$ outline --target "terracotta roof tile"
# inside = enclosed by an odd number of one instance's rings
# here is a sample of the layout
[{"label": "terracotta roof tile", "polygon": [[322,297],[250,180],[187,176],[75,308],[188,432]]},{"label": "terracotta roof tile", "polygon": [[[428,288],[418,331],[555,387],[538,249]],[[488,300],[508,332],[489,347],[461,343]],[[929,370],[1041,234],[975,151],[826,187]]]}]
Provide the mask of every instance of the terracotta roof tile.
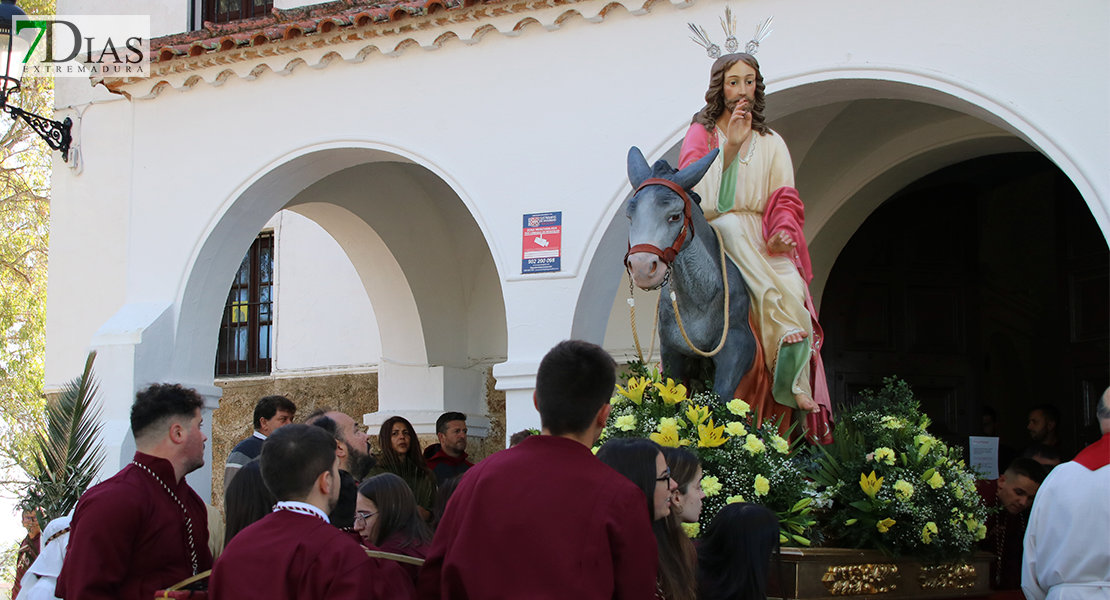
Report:
[{"label": "terracotta roof tile", "polygon": [[417,17],[458,10],[479,4],[499,4],[507,0],[340,0],[289,9],[273,9],[271,15],[223,23],[206,22],[200,30],[151,39],[151,62],[167,62],[183,57],[195,57],[207,54],[232,51],[246,47],[319,34],[331,33],[346,28],[360,28],[376,23],[387,23],[410,17]]}]

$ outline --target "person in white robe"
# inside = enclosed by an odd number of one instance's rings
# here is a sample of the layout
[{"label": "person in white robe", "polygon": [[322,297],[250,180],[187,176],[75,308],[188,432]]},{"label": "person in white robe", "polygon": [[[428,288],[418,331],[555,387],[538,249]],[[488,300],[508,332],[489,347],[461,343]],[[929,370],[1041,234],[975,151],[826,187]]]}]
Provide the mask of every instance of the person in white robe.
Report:
[{"label": "person in white robe", "polygon": [[1084,450],[1072,461],[1060,465],[1053,469],[1040,488],[1035,500],[1024,540],[1022,588],[1027,600],[1110,600],[1110,407],[1110,388],[1101,397],[1097,411],[1103,435],[1101,439]]}]

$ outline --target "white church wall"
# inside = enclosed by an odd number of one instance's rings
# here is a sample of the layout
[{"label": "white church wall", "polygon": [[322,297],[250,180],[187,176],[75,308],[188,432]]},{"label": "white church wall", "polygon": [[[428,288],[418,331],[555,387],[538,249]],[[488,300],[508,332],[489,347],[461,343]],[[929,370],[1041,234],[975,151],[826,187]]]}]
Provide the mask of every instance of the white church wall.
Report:
[{"label": "white church wall", "polygon": [[382,357],[377,319],[358,274],[339,244],[323,229],[311,220],[292,211],[280,211],[274,227],[276,245],[275,272],[274,375],[301,373],[375,368]]}]

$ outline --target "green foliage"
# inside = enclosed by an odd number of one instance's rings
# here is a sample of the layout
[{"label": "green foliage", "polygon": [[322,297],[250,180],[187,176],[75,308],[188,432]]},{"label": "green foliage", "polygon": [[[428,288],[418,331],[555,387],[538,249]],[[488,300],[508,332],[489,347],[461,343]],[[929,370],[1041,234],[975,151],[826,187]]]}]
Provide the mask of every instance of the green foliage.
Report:
[{"label": "green foliage", "polygon": [[702,487],[706,494],[700,521],[701,526],[707,527],[719,510],[728,503],[745,501],[763,505],[778,513],[781,527],[780,541],[786,546],[810,546],[817,532],[811,505],[814,498],[814,487],[800,471],[800,462],[794,458],[801,436],[792,445],[779,435],[778,423],[766,422],[756,427],[754,412],[741,400],[723,400],[710,390],[690,395],[685,387],[638,362],[629,364],[629,372],[612,401],[613,407],[601,441],[622,437],[649,438],[663,446],[684,447],[696,454],[703,464]]},{"label": "green foliage", "polygon": [[816,470],[813,474],[815,481],[826,487],[823,494],[833,499],[827,527],[841,546],[877,549],[890,556],[911,555],[936,562],[960,559],[974,552],[976,542],[984,537],[987,513],[974,487],[975,473],[964,465],[959,448],[950,448],[942,441],[928,434],[929,418],[923,414],[908,385],[894,378],[886,378],[882,389],[865,394],[861,402],[841,415],[834,432],[837,443],[832,447],[814,447]]},{"label": "green foliage", "polygon": [[25,509],[36,508],[41,510],[46,522],[68,513],[87,488],[103,463],[104,455],[98,441],[101,426],[96,399],[97,387],[92,368],[95,357],[95,352],[89,354],[83,374],[68,384],[58,399],[47,405],[47,427],[36,434],[36,450],[33,455],[34,467],[26,470],[34,473],[21,502],[21,507]]},{"label": "green foliage", "polygon": [[[32,432],[42,424],[44,401],[41,393],[44,377],[47,244],[49,219],[49,196],[52,151],[27,124],[4,113],[0,118],[0,470],[9,475],[15,466],[29,464],[33,446]],[[43,116],[51,116],[53,108],[53,78],[26,77],[20,91],[9,98],[11,104]],[[54,0],[22,0],[19,6],[29,14],[54,14]],[[17,489],[19,482],[3,481],[8,490]]]}]

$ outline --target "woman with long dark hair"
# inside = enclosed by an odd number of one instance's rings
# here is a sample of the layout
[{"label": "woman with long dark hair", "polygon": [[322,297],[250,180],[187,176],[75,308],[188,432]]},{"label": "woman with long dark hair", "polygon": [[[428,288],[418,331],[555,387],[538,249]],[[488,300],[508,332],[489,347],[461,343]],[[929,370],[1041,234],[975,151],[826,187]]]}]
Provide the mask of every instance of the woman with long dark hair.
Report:
[{"label": "woman with long dark hair", "polygon": [[699,600],[766,600],[769,566],[773,555],[777,556],[779,548],[779,521],[774,512],[760,505],[747,503],[735,503],[727,505],[719,511],[697,549]]},{"label": "woman with long dark hair", "polygon": [[388,473],[399,476],[409,487],[414,495],[418,511],[422,520],[426,522],[430,520],[434,506],[436,490],[436,479],[434,473],[428,468],[414,429],[408,420],[399,416],[389,417],[382,425],[379,434],[381,457],[376,467],[369,472],[368,477]]},{"label": "woman with long dark hair", "polygon": [[226,516],[225,547],[238,532],[272,512],[277,500],[264,483],[261,475],[260,462],[255,459],[241,467],[229,485],[225,494],[225,512]]},{"label": "woman with long dark hair", "polygon": [[672,498],[672,514],[682,523],[698,523],[705,494],[701,487],[701,482],[703,471],[700,460],[690,451],[679,448],[661,447],[662,451],[671,474],[677,485],[676,489]]},{"label": "woman with long dark hair", "polygon": [[622,474],[643,490],[647,499],[649,515],[657,542],[658,556],[657,580],[659,597],[668,600],[694,600],[696,584],[692,550],[689,540],[675,519],[671,517],[671,497],[677,486],[672,478],[659,445],[650,440],[638,438],[624,438],[607,441],[597,453],[599,459]]},{"label": "woman with long dark hair", "polygon": [[[354,528],[364,540],[384,551],[424,559],[432,539],[432,531],[419,516],[414,495],[403,479],[391,473],[385,473],[367,479],[361,484],[357,498]],[[405,563],[399,563],[412,577],[415,582],[419,567]]]}]

